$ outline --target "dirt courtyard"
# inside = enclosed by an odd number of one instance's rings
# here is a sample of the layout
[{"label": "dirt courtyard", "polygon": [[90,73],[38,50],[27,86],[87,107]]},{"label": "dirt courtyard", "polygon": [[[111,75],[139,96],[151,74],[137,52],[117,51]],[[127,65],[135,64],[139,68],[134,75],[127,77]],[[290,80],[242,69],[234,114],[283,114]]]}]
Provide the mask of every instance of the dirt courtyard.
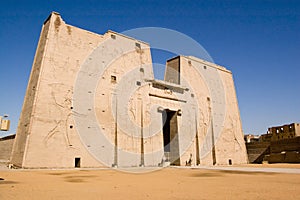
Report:
[{"label": "dirt courtyard", "polygon": [[230,171],[220,170],[196,169],[178,168],[167,168],[157,171],[145,173],[126,173],[111,169],[87,170],[89,169],[63,170],[0,170],[0,199],[60,199],[189,199],[257,199],[299,199],[300,195],[300,174],[269,173],[259,172]]}]

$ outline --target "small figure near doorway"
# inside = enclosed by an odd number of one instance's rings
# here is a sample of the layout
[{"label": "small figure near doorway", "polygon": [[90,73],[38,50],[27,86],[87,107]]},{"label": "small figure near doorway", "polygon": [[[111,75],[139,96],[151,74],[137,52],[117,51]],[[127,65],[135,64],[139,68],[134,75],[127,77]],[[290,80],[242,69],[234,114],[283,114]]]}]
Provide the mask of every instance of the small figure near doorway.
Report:
[{"label": "small figure near doorway", "polygon": [[192,162],[192,154],[190,154],[190,157],[188,161],[186,161],[186,166],[191,166]]}]

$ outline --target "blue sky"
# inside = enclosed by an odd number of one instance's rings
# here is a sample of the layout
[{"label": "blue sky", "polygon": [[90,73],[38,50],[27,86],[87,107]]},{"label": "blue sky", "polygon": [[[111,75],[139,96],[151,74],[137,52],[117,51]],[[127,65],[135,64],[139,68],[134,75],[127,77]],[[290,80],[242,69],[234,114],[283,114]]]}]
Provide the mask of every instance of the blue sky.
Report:
[{"label": "blue sky", "polygon": [[[186,34],[201,44],[209,53],[216,63],[224,66],[233,72],[244,132],[258,134],[265,133],[268,127],[293,122],[300,122],[300,65],[298,60],[300,53],[300,1],[280,1],[276,0],[264,1],[237,1],[218,1],[212,0],[186,1],[103,1],[99,0],[91,1],[87,0],[83,1],[76,0],[70,1],[59,0],[43,1],[1,1],[0,6],[0,66],[1,70],[0,75],[1,84],[0,115],[8,114],[12,124],[10,133],[15,132],[21,110],[29,76],[41,28],[44,21],[53,10],[59,12],[64,20],[69,24],[102,34],[109,29],[119,32],[134,28],[145,27],[160,27],[172,29]],[[164,60],[170,54],[162,52],[154,51],[154,62],[160,62],[164,65]],[[7,133],[0,132],[0,136]]]}]

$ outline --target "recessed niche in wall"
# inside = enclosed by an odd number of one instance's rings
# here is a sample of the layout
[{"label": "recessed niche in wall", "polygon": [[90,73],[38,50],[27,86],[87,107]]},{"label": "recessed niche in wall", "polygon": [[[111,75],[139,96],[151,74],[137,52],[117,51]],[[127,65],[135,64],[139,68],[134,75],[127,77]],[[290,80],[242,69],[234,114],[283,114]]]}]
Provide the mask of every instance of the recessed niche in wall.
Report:
[{"label": "recessed niche in wall", "polygon": [[139,43],[135,43],[135,46],[140,49],[141,48],[141,44]]},{"label": "recessed niche in wall", "polygon": [[117,77],[113,75],[111,75],[111,83],[116,83],[117,81]]}]

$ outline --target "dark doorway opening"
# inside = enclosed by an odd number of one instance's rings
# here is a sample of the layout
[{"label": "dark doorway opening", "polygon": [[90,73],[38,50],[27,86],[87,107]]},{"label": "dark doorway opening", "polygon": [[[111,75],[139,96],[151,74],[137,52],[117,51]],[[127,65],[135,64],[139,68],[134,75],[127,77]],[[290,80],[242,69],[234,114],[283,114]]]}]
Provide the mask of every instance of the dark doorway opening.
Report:
[{"label": "dark doorway opening", "polygon": [[164,151],[166,159],[170,162],[171,165],[175,165],[179,166],[180,164],[179,144],[178,133],[177,115],[177,111],[167,110],[162,111],[163,125],[163,139]]},{"label": "dark doorway opening", "polygon": [[81,165],[80,161],[82,160],[79,158],[75,158],[75,168],[80,168],[80,163]]}]

